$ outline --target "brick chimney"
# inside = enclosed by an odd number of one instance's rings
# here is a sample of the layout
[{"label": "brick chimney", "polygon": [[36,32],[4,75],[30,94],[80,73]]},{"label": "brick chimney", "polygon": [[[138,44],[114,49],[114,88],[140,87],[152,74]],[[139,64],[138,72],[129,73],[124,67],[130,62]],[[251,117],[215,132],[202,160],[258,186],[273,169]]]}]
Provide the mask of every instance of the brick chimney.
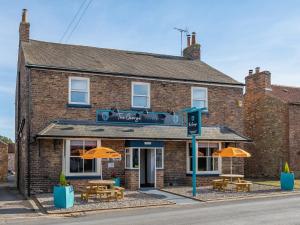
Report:
[{"label": "brick chimney", "polygon": [[187,47],[183,50],[183,54],[184,58],[186,58],[192,60],[200,60],[200,44],[197,44],[196,41],[196,33],[194,32],[192,32],[192,37],[190,42],[190,35],[187,35]]},{"label": "brick chimney", "polygon": [[27,21],[27,9],[23,9],[22,14],[22,18],[19,28],[19,39],[21,43],[21,41],[25,42],[28,42],[29,40],[30,29],[30,25]]},{"label": "brick chimney", "polygon": [[260,71],[260,68],[258,67],[255,68],[255,73],[253,73],[253,70],[249,70],[249,74],[247,75],[245,79],[246,85],[246,92],[253,91],[263,91],[263,92],[272,90],[271,85],[271,73],[268,71]]}]

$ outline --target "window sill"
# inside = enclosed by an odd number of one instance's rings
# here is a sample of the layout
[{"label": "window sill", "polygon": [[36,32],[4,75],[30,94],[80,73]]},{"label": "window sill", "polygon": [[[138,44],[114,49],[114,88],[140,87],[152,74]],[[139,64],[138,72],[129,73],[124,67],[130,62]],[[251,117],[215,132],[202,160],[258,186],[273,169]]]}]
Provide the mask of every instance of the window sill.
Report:
[{"label": "window sill", "polygon": [[67,104],[67,107],[70,108],[91,108],[91,105],[90,104],[84,105],[86,104]]},{"label": "window sill", "polygon": [[[216,173],[213,172],[209,173],[197,173],[196,176],[205,176],[203,177],[208,176],[206,177],[213,176],[219,176],[220,174],[221,173]],[[186,173],[186,176],[192,176],[192,173]]]},{"label": "window sill", "polygon": [[94,175],[76,175],[72,176],[66,176],[66,179],[70,180],[75,179],[101,179],[101,176],[97,175],[93,176]]}]

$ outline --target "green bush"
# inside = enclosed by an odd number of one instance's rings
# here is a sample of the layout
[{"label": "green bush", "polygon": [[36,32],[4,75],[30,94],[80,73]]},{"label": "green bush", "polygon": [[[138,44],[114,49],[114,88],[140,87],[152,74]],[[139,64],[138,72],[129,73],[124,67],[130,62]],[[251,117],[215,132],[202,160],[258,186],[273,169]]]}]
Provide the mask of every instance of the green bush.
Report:
[{"label": "green bush", "polygon": [[286,162],[284,167],[284,171],[282,172],[286,173],[290,173],[290,171],[288,163]]},{"label": "green bush", "polygon": [[68,184],[65,176],[62,172],[60,175],[60,185],[63,186],[68,186]]}]

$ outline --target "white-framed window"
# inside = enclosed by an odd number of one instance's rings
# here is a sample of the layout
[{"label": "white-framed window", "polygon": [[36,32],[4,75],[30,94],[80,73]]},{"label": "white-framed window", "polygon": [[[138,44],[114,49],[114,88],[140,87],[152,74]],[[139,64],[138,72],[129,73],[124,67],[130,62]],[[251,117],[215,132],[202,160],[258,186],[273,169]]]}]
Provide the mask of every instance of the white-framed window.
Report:
[{"label": "white-framed window", "polygon": [[65,141],[65,144],[64,163],[65,161],[64,168],[66,176],[86,176],[97,175],[101,176],[101,159],[83,159],[79,156],[84,152],[97,147],[101,146],[101,144],[100,140],[90,139],[92,140],[80,139],[71,139]]},{"label": "white-framed window", "polygon": [[161,148],[156,148],[156,169],[163,169],[164,167],[164,158],[163,149]]},{"label": "white-framed window", "polygon": [[[196,148],[196,167],[197,171],[195,171],[199,174],[219,174],[221,173],[222,161],[221,157],[212,156],[214,152],[220,150],[221,144],[222,143],[216,142],[198,142]],[[192,145],[191,143],[187,143],[187,173],[192,173]]]},{"label": "white-framed window", "polygon": [[126,148],[125,151],[125,168],[128,169],[139,169],[139,148]]},{"label": "white-framed window", "polygon": [[191,105],[192,107],[203,108],[208,108],[208,93],[207,88],[199,87],[192,87],[191,92]]},{"label": "white-framed window", "polygon": [[132,82],[132,107],[135,108],[150,108],[150,83],[136,82]]},{"label": "white-framed window", "polygon": [[74,104],[89,105],[90,103],[90,82],[89,78],[79,77],[69,77],[69,104]]}]

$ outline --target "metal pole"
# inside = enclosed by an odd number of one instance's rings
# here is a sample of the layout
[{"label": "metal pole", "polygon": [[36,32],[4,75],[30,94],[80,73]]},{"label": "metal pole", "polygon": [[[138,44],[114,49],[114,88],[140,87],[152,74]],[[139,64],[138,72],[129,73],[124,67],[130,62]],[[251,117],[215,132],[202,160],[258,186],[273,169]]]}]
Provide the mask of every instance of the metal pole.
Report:
[{"label": "metal pole", "polygon": [[192,193],[195,198],[196,194],[196,136],[194,135],[192,135],[192,166],[193,170],[192,177],[192,186],[193,188]]}]

